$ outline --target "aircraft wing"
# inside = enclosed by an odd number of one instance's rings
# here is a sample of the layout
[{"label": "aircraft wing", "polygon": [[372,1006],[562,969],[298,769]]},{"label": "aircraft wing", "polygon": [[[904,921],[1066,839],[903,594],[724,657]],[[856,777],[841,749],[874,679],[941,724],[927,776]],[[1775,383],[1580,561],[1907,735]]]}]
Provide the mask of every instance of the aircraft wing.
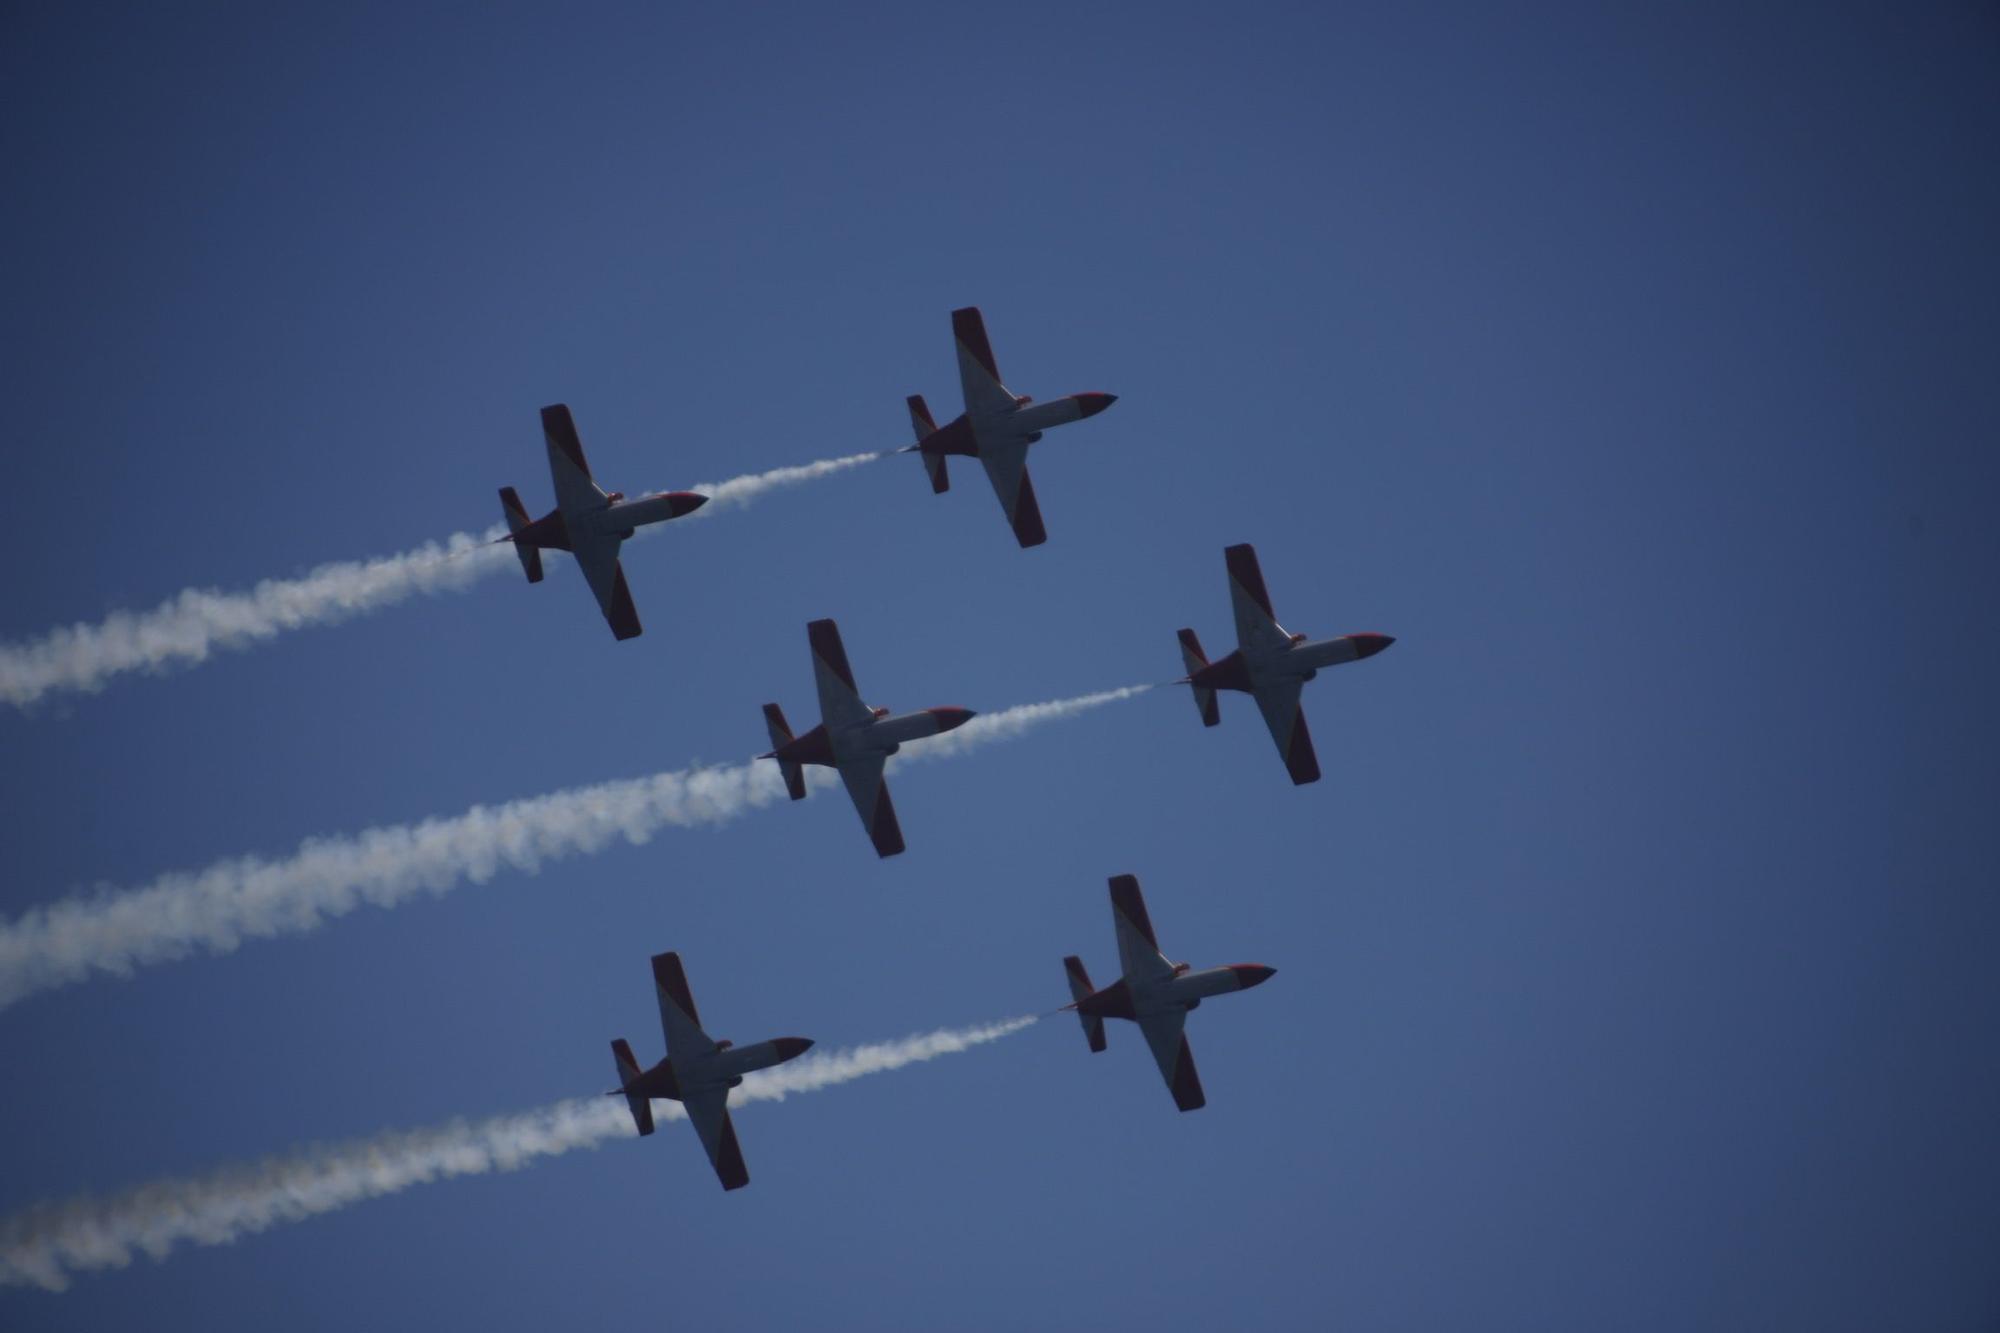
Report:
[{"label": "aircraft wing", "polygon": [[683,1097],[683,1106],[698,1135],[724,1190],[733,1190],[748,1185],[749,1178],[727,1106],[727,1089],[722,1087],[706,1087],[689,1093]]},{"label": "aircraft wing", "polygon": [[836,623],[829,618],[808,623],[808,634],[822,719],[830,732],[871,720],[874,712],[859,697]]},{"label": "aircraft wing", "polygon": [[988,339],[981,313],[976,306],[952,311],[952,322],[963,397],[967,414],[976,422],[983,417],[990,418],[1015,407],[1015,396],[1004,387]]},{"label": "aircraft wing", "polygon": [[614,539],[580,540],[572,536],[572,552],[616,638],[621,641],[639,636],[643,631],[618,556],[619,542]]},{"label": "aircraft wing", "polygon": [[1022,440],[980,446],[980,459],[1021,547],[1030,547],[1045,543],[1047,536],[1038,504],[1026,466],[1028,444]]},{"label": "aircraft wing", "polygon": [[905,844],[884,777],[886,757],[878,752],[840,761],[838,771],[879,856],[886,857],[904,852]]},{"label": "aircraft wing", "polygon": [[1172,975],[1172,965],[1160,952],[1136,876],[1120,875],[1109,879],[1110,894],[1122,976],[1133,981]]},{"label": "aircraft wing", "polygon": [[1254,697],[1295,785],[1304,785],[1318,780],[1321,775],[1313,744],[1300,701],[1303,682],[1294,677],[1277,683],[1256,686]]},{"label": "aircraft wing", "polygon": [[1186,1009],[1173,1008],[1144,1015],[1138,1021],[1162,1075],[1173,1096],[1177,1106],[1183,1112],[1198,1109],[1205,1105],[1205,1096],[1184,1031]]},{"label": "aircraft wing", "polygon": [[1254,549],[1250,544],[1226,547],[1225,555],[1230,591],[1239,647],[1250,657],[1268,656],[1289,646],[1292,638],[1276,621]]},{"label": "aircraft wing", "polygon": [[555,404],[541,409],[542,422],[558,509],[566,514],[576,510],[602,507],[607,497],[595,484],[568,407],[564,404]]},{"label": "aircraft wing", "polygon": [[652,966],[668,1059],[682,1062],[706,1056],[716,1050],[716,1043],[703,1031],[678,953],[668,952],[652,957]]}]

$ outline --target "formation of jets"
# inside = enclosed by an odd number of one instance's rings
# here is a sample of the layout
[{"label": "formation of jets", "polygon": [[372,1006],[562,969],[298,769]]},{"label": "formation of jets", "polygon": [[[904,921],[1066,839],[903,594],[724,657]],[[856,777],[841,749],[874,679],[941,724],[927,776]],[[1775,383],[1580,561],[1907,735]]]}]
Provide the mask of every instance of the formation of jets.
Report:
[{"label": "formation of jets", "polygon": [[[1237,647],[1211,663],[1192,628],[1177,632],[1188,685],[1205,727],[1219,724],[1218,690],[1249,694],[1256,702],[1294,785],[1322,777],[1300,701],[1303,686],[1322,669],[1374,656],[1395,641],[1384,634],[1362,633],[1315,641],[1278,624],[1254,549],[1245,543],[1224,550]],[[806,627],[821,721],[795,736],[778,703],[763,706],[771,749],[758,757],[775,761],[792,800],[806,797],[806,765],[836,770],[879,857],[898,855],[906,846],[885,778],[886,762],[904,744],[954,730],[975,715],[962,707],[933,707],[897,715],[862,701],[835,621],[821,618]],[[1039,404],[1004,387],[979,309],[968,306],[951,313],[964,412],[938,427],[920,394],[906,399],[916,442],[899,451],[919,454],[935,494],[949,490],[948,459],[955,456],[979,460],[1020,547],[1041,546],[1048,538],[1027,466],[1027,451],[1048,429],[1099,414],[1117,400],[1106,392],[1079,393]],[[1110,985],[1096,989],[1077,955],[1063,959],[1072,1003],[1092,1053],[1106,1050],[1106,1018],[1136,1023],[1179,1110],[1192,1111],[1207,1104],[1184,1029],[1188,1013],[1205,999],[1249,989],[1269,979],[1275,969],[1249,962],[1194,971],[1162,954],[1136,877],[1119,874],[1108,881],[1121,974]],[[622,544],[639,527],[693,513],[708,497],[683,491],[629,499],[596,486],[568,407],[557,403],[541,413],[557,508],[532,522],[512,487],[500,490],[508,534],[530,583],[542,581],[542,550],[572,553],[617,640],[638,637],[641,627],[619,558]],[[623,1038],[612,1042],[618,1085],[640,1135],[653,1133],[652,1098],[680,1101],[725,1191],[740,1188],[750,1180],[728,1109],[728,1093],[749,1074],[795,1059],[814,1044],[806,1038],[780,1037],[738,1049],[704,1031],[678,955],[669,951],[651,960],[667,1056],[644,1070]]]}]

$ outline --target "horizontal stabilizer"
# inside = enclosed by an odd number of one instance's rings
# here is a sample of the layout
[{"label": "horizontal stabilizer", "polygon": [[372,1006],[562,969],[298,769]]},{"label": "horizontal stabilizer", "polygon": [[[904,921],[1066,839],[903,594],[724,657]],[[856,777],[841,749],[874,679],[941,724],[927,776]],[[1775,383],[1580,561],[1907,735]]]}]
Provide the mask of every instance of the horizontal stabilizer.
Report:
[{"label": "horizontal stabilizer", "polygon": [[[1068,956],[1063,960],[1074,1003],[1081,1002],[1093,994],[1093,988],[1080,958],[1076,956]],[[1107,1043],[1102,1016],[1078,1013],[1090,1049],[1093,1053],[1105,1051]]]},{"label": "horizontal stabilizer", "polygon": [[[920,445],[938,430],[922,395],[911,395],[906,400],[916,441]],[[949,479],[945,455],[936,452],[920,451],[934,493],[945,493],[949,488]]]},{"label": "horizontal stabilizer", "polygon": [[[763,708],[768,732],[774,753],[793,741],[793,735],[778,703],[767,703]],[[789,797],[794,801],[804,799],[806,792],[802,766],[799,762],[778,759]]]},{"label": "horizontal stabilizer", "polygon": [[[640,1078],[641,1071],[627,1042],[621,1038],[611,1042],[621,1091],[630,1087]],[[627,1092],[625,1096],[638,1133],[642,1136],[653,1134],[655,1126],[648,1097]]]},{"label": "horizontal stabilizer", "polygon": [[[518,535],[530,526],[530,521],[514,487],[503,487],[499,492],[503,508],[503,514],[511,535]],[[541,582],[544,575],[539,549],[532,545],[516,542],[515,548],[529,583]]]},{"label": "horizontal stabilizer", "polygon": [[[1190,628],[1182,628],[1178,634],[1184,665],[1190,678],[1209,665],[1195,632]],[[1219,724],[1219,708],[1215,689],[1194,684],[1191,678],[1190,685],[1204,726],[1213,727]]]}]

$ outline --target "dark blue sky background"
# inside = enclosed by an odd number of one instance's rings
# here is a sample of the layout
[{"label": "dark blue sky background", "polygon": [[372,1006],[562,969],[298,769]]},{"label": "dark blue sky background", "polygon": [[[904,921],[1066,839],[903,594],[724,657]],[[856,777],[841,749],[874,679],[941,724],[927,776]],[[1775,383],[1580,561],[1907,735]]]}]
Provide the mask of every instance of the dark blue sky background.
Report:
[{"label": "dark blue sky background", "polygon": [[898,778],[908,855],[878,864],[838,797],[613,851],[238,951],[34,997],[0,1014],[0,1210],[393,1127],[521,1109],[607,1086],[609,1036],[660,1052],[645,955],[678,948],[718,1035],[807,1034],[831,1046],[1054,1007],[1065,952],[1112,972],[1105,875],[1138,873],[1171,956],[1275,964],[1272,984],[1192,1017],[1210,1107],[1178,1116],[1129,1026],[1096,1058],[1067,1018],[938,1063],[738,1114],[754,1187],[725,1198],[684,1125],[518,1173],[426,1187],[241,1242],[0,1299],[8,1329],[159,1325],[516,1329],[667,1321],[705,1327],[1056,1328],[1992,1328],[2000,1315],[1995,843],[1995,444],[2000,441],[2000,24],[1991,5],[1378,7],[467,7],[462,10],[12,6],[0,23],[8,484],[0,488],[0,639],[487,525],[500,483],[547,505],[536,407],[568,401],[602,481],[634,493],[905,442],[904,394],[956,401],[947,311],[979,303],[1016,392],[1115,391],[1118,406],[1035,451],[1048,546],[1018,551],[975,470],[934,498],[913,459],[885,461],[633,547],[627,565],[647,636],[615,645],[571,568],[530,590],[514,576],[0,720],[1,911],[334,833],[763,749],[760,702],[811,714],[803,622],[836,615],[871,702],[992,708],[1176,675],[1176,627],[1228,641],[1221,547],[1252,540],[1288,627],[1398,635],[1389,654],[1321,677],[1306,695],[1326,779],[1293,790],[1246,700],[1213,733],[1169,690]]}]

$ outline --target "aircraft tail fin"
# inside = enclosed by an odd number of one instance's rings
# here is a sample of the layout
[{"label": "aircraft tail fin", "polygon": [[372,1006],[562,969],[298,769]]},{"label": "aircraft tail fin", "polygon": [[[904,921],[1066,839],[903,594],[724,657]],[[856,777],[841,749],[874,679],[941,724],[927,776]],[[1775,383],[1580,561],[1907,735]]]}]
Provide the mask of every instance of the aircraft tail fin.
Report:
[{"label": "aircraft tail fin", "polygon": [[[775,703],[767,703],[763,709],[774,754],[793,740],[793,735],[779,705]],[[806,791],[802,765],[795,761],[778,759],[790,799],[795,800],[805,799]]]},{"label": "aircraft tail fin", "polygon": [[[911,395],[906,400],[917,443],[921,444],[938,430],[922,395]],[[950,488],[946,460],[944,454],[919,451],[929,477],[934,493],[944,493]]]},{"label": "aircraft tail fin", "polygon": [[[1182,628],[1178,633],[1184,664],[1190,678],[1209,664],[1195,633],[1191,628]],[[1219,709],[1216,692],[1213,688],[1196,685],[1190,680],[1190,685],[1204,725],[1212,727],[1219,723]]]},{"label": "aircraft tail fin", "polygon": [[627,1042],[621,1038],[611,1042],[621,1092],[625,1097],[639,1136],[652,1135],[655,1127],[649,1100],[646,1096],[625,1091],[641,1077],[641,1071]]},{"label": "aircraft tail fin", "polygon": [[[517,535],[530,526],[530,521],[514,487],[503,487],[499,492],[504,516],[511,534]],[[542,580],[543,572],[539,548],[516,541],[515,548],[529,582],[533,584]]]},{"label": "aircraft tail fin", "polygon": [[[1064,959],[1064,965],[1074,1002],[1081,1002],[1094,992],[1083,964],[1078,956],[1069,956]],[[1105,1051],[1107,1043],[1102,1016],[1079,1013],[1079,1017],[1090,1049],[1093,1053]]]}]

